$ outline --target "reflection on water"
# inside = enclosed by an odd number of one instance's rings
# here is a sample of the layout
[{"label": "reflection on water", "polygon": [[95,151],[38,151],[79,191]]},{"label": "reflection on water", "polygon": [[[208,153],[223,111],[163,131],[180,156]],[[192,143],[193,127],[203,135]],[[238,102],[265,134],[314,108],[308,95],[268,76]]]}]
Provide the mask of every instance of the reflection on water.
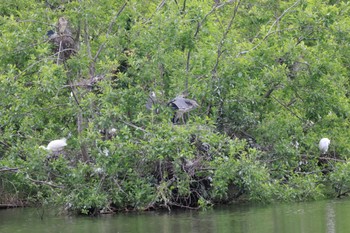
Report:
[{"label": "reflection on water", "polygon": [[46,211],[41,219],[42,211],[33,208],[0,210],[0,233],[39,233],[43,232],[54,233],[76,233],[80,232],[89,233],[105,233],[109,232],[120,233],[152,232],[173,233],[191,232],[198,233],[220,232],[255,233],[297,233],[324,232],[328,233],[345,232],[350,232],[350,223],[348,220],[350,216],[350,200],[334,200],[332,201],[325,201],[305,203],[297,203],[266,205],[234,205],[227,207],[218,208],[207,211],[175,211],[170,213],[166,212],[129,213],[110,216],[103,216],[95,218],[87,217],[78,217],[56,216]]},{"label": "reflection on water", "polygon": [[335,225],[336,227],[335,218],[335,211],[333,205],[331,203],[327,203],[326,205],[325,214],[325,219],[327,227],[327,233],[335,233],[336,231]]}]

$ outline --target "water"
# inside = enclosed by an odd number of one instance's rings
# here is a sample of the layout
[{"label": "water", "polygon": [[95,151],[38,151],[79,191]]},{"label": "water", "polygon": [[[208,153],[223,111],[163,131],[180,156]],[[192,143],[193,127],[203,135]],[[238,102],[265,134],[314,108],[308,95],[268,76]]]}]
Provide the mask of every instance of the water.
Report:
[{"label": "water", "polygon": [[207,233],[211,232],[230,233],[308,233],[335,233],[350,232],[350,199],[346,200],[332,200],[315,202],[303,203],[273,204],[264,206],[260,205],[245,204],[228,206],[206,211],[191,211],[159,212],[133,213],[126,213],[99,217],[95,218],[89,217],[78,217],[58,216],[45,211],[41,220],[42,210],[32,208],[0,210],[0,233],[41,233],[45,232],[50,233],[107,233],[111,232],[116,233],[135,233],[144,232],[151,233],[155,232],[166,233]]}]

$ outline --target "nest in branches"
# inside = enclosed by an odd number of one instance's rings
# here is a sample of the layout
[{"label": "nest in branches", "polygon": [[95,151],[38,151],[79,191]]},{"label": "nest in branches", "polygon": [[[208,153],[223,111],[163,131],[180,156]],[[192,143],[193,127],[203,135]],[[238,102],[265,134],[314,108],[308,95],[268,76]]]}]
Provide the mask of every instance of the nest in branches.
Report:
[{"label": "nest in branches", "polygon": [[54,45],[53,46],[53,50],[55,54],[56,56],[57,54],[57,61],[59,64],[65,61],[75,54],[76,50],[75,49],[75,42],[71,31],[68,25],[68,21],[63,17],[62,17],[58,19],[57,28],[57,32],[55,32],[51,30],[48,32],[49,42]]}]

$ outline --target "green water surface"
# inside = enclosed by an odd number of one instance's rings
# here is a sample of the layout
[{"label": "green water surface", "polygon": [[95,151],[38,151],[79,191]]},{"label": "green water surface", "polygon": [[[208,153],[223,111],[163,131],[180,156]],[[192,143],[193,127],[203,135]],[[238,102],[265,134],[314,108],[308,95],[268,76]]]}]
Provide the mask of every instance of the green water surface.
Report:
[{"label": "green water surface", "polygon": [[52,233],[105,233],[109,232],[120,233],[156,232],[169,233],[185,233],[189,232],[202,233],[217,232],[224,233],[226,232],[249,233],[333,233],[350,232],[350,199],[345,200],[333,200],[302,203],[298,203],[259,205],[247,204],[233,205],[214,209],[206,211],[184,211],[162,212],[126,213],[97,217],[71,217],[54,214],[47,210],[43,212],[41,209],[27,208],[0,210],[0,233],[39,233],[43,232]]}]

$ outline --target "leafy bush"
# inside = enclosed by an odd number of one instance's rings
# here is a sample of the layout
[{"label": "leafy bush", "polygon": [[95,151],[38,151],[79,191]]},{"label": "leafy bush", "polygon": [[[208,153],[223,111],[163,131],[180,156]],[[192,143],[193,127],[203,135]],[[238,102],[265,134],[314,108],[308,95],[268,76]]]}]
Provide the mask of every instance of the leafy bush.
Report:
[{"label": "leafy bush", "polygon": [[[0,164],[1,202],[58,205],[72,211],[87,214],[133,209],[137,210],[180,207],[197,208],[240,200],[262,201],[319,199],[329,195],[345,195],[348,190],[347,160],[348,155],[349,75],[349,4],[343,1],[320,2],[314,1],[219,1],[168,1],[160,3],[156,1],[23,1],[1,2],[0,73]],[[171,123],[175,111],[168,104],[171,99],[184,92],[200,106],[186,115],[187,123],[178,125]],[[68,135],[68,146],[60,153],[50,153],[38,147]],[[323,136],[332,139],[328,153],[320,155],[317,145]],[[150,111],[145,106],[152,90],[157,96]],[[49,29],[57,32],[50,36]]]}]

